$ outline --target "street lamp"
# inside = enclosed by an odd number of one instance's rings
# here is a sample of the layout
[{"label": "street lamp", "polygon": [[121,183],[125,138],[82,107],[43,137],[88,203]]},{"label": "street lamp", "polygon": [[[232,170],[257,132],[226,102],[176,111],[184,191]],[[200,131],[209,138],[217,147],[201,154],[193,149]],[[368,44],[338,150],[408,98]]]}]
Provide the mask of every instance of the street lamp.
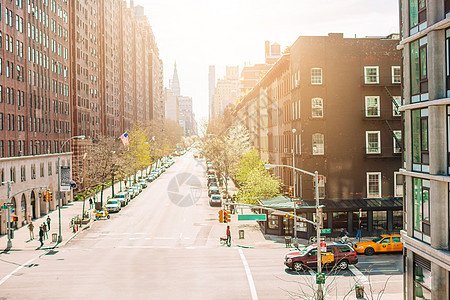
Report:
[{"label": "street lamp", "polygon": [[[295,168],[295,136],[296,130],[294,127],[292,130],[292,167]],[[294,215],[296,215],[296,206],[295,202],[296,192],[296,174],[294,170],[293,171],[293,186],[294,206]],[[298,219],[294,218],[294,237],[295,241],[297,237],[297,220]]]},{"label": "street lamp", "polygon": [[10,214],[11,206],[12,206],[10,202],[10,184],[15,183],[12,181],[5,181],[7,182],[2,182],[2,184],[7,184],[7,203],[3,204],[7,207],[7,213],[8,211],[7,218],[7,235],[8,239],[7,244],[7,249],[13,248],[12,247],[11,235],[10,220]]},{"label": "street lamp", "polygon": [[[60,176],[61,171],[60,162],[60,155],[58,155],[58,191],[57,195],[58,201],[58,208],[59,224],[59,228],[58,243],[62,243],[61,223],[61,185]],[[68,139],[62,144],[60,149],[63,150],[65,145],[71,140],[74,139],[85,139],[85,135],[82,135],[78,136],[72,136],[72,137]],[[60,150],[59,153],[61,152]]]},{"label": "street lamp", "polygon": [[[321,241],[320,236],[320,232],[321,222],[322,216],[320,212],[321,208],[319,201],[319,194],[318,175],[318,171],[313,172],[315,173],[310,172],[294,167],[286,165],[270,164],[265,164],[265,168],[268,169],[275,167],[283,167],[290,168],[296,171],[298,171],[311,176],[314,177],[315,187],[316,212],[316,219],[317,241],[317,268],[318,274],[322,274],[321,255],[321,250],[320,243]],[[322,284],[318,282],[318,291],[317,289],[318,298],[316,299],[323,300],[323,295]],[[294,212],[295,216],[295,220],[298,218]],[[296,205],[294,201],[294,209]]]}]

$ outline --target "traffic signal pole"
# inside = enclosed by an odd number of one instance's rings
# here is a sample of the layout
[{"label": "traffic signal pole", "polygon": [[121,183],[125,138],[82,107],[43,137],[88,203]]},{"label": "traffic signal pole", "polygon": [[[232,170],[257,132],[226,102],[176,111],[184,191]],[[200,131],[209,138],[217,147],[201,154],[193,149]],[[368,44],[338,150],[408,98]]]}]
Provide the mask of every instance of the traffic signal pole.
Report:
[{"label": "traffic signal pole", "polygon": [[10,225],[10,211],[11,209],[9,205],[10,205],[10,183],[12,183],[11,181],[7,181],[7,201],[8,205],[7,214],[7,235],[8,239],[7,244],[7,249],[13,248],[12,247],[11,235],[10,230],[11,232]]}]

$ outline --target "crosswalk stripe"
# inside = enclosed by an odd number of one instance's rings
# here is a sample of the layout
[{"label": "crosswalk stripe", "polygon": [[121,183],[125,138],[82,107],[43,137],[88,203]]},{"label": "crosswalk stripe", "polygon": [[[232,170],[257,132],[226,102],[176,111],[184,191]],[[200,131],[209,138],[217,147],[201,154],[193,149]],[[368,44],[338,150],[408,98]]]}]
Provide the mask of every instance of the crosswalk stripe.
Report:
[{"label": "crosswalk stripe", "polygon": [[356,276],[358,281],[363,284],[369,284],[369,281],[365,275],[358,269],[353,265],[349,265],[349,270]]}]

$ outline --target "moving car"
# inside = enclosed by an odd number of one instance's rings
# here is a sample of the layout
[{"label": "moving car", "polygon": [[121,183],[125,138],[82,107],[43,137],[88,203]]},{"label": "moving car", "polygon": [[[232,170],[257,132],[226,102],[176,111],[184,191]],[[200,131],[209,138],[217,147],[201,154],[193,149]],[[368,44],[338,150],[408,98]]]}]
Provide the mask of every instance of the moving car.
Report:
[{"label": "moving car", "polygon": [[109,199],[106,204],[105,207],[108,213],[115,212],[119,212],[121,209],[121,200],[119,199],[111,198],[113,199]]},{"label": "moving car", "polygon": [[[326,243],[326,252],[322,253],[322,261],[325,266],[336,266],[341,269],[347,269],[348,265],[357,264],[358,262],[357,254],[353,248],[346,244],[336,243]],[[297,272],[311,268],[317,268],[317,245],[315,244],[309,246],[301,251],[297,251],[289,253],[285,256],[284,264],[289,268]]]},{"label": "moving car", "polygon": [[212,194],[210,199],[209,202],[210,206],[221,206],[222,202],[222,197],[220,195],[216,194]]},{"label": "moving car", "polygon": [[378,237],[372,240],[360,242],[355,244],[354,248],[357,253],[363,253],[369,256],[375,254],[373,253],[392,252],[403,251],[403,243],[401,240],[401,234],[386,234]]}]

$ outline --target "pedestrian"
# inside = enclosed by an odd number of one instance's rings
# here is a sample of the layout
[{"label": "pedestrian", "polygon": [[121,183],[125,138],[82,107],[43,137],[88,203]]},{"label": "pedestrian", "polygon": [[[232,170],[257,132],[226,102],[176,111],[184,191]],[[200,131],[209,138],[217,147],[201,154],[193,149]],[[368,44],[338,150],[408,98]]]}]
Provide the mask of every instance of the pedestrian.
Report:
[{"label": "pedestrian", "polygon": [[359,228],[357,231],[356,238],[359,239],[357,238],[361,239],[361,231]]},{"label": "pedestrian", "polygon": [[46,220],[47,222],[47,226],[49,232],[50,230],[51,218],[48,216]]},{"label": "pedestrian", "polygon": [[28,227],[30,234],[30,240],[33,240],[34,238],[34,233],[33,229],[34,231],[34,226],[32,222],[30,222],[28,226]]},{"label": "pedestrian", "polygon": [[231,245],[231,236],[230,227],[228,224],[226,232],[227,237],[227,241],[226,242],[228,247],[232,246]]},{"label": "pedestrian", "polygon": [[93,197],[89,198],[89,204],[91,210],[93,207],[93,202],[92,198]]},{"label": "pedestrian", "polygon": [[43,226],[44,236],[45,238],[44,239],[48,238],[48,233],[46,232],[48,232],[46,223],[45,222],[41,225]]},{"label": "pedestrian", "polygon": [[43,226],[41,224],[39,231],[39,235],[40,247],[44,246],[43,245],[43,243],[44,235]]}]

